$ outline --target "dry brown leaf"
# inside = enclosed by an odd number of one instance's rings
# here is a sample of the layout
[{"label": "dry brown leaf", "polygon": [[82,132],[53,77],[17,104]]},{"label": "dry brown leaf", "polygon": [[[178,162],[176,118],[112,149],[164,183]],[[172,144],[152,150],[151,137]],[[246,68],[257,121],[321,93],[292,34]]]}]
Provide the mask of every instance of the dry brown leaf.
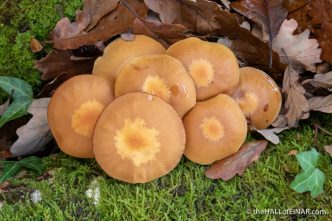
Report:
[{"label": "dry brown leaf", "polygon": [[47,116],[47,109],[50,98],[42,98],[33,101],[28,109],[28,113],[32,114],[33,116],[27,123],[27,124],[17,129],[18,140],[13,144],[10,148],[11,153],[15,156],[22,156],[35,153],[44,149],[45,146],[52,138],[48,125]]},{"label": "dry brown leaf", "polygon": [[82,34],[84,30],[87,31],[94,27],[103,16],[112,11],[118,6],[119,0],[84,0],[83,6],[83,10],[76,13],[76,20],[71,23],[68,18],[63,18],[58,21],[54,29],[50,35],[51,40],[70,38]]},{"label": "dry brown leaf", "polygon": [[316,74],[313,79],[309,81],[311,85],[312,85],[317,88],[325,88],[327,89],[332,88],[332,71],[324,74]]},{"label": "dry brown leaf", "polygon": [[297,154],[299,152],[296,150],[290,150],[288,153],[289,156],[293,156]]},{"label": "dry brown leaf", "polygon": [[330,0],[312,0],[311,8],[310,14],[312,18],[312,25],[309,27],[312,27],[312,31],[317,39],[318,39],[320,46],[322,49],[321,59],[325,61],[330,61],[328,62],[332,63],[332,1]]},{"label": "dry brown leaf", "polygon": [[324,148],[326,152],[330,154],[331,158],[332,156],[332,145],[327,145],[329,146],[325,146]]},{"label": "dry brown leaf", "polygon": [[247,167],[253,162],[258,159],[262,151],[266,149],[268,141],[264,140],[254,141],[243,145],[239,151],[231,156],[216,162],[211,167],[206,170],[205,174],[208,178],[213,179],[218,179],[220,178],[226,181],[232,178],[237,174],[242,175]]},{"label": "dry brown leaf", "polygon": [[178,24],[166,24],[156,21],[152,21],[145,19],[140,18],[136,18],[134,21],[133,26],[133,32],[136,34],[143,34],[151,37],[159,41],[165,45],[166,46],[177,41],[185,38],[186,37],[185,33],[187,32],[187,28],[182,25]]},{"label": "dry brown leaf", "polygon": [[181,4],[176,0],[166,0],[168,1],[162,0],[144,0],[145,3],[149,9],[159,14],[160,18],[161,21],[166,24],[172,24],[181,20]]},{"label": "dry brown leaf", "polygon": [[289,127],[293,127],[297,126],[299,120],[305,118],[303,117],[307,117],[307,113],[309,112],[309,104],[305,96],[304,97],[305,90],[298,81],[299,77],[298,73],[292,66],[288,66],[285,72],[284,77],[283,83],[282,92],[286,94],[286,98],[285,105],[286,113],[285,115],[287,119]]},{"label": "dry brown leaf", "polygon": [[5,112],[9,105],[10,100],[9,98],[6,102],[0,105],[0,116]]},{"label": "dry brown leaf", "polygon": [[316,68],[315,64],[321,62],[320,58],[321,50],[318,43],[316,39],[309,39],[310,30],[306,30],[298,35],[293,35],[293,33],[296,29],[298,25],[294,19],[286,20],[282,24],[279,31],[278,35],[273,39],[273,50],[278,53],[283,63],[292,65],[294,67],[303,67],[309,71],[315,72]]},{"label": "dry brown leaf", "polygon": [[284,5],[288,11],[288,19],[295,19],[298,23],[298,30],[299,32],[303,32],[306,29],[311,26],[311,19],[308,15],[311,9],[310,5],[311,1],[312,0],[286,0],[284,3]]},{"label": "dry brown leaf", "polygon": [[[275,79],[280,78],[285,70],[286,66],[280,62],[277,54],[273,52],[273,65],[270,67],[270,50],[268,44],[253,36],[251,32],[241,27],[242,21],[239,21],[236,13],[231,13],[227,10],[223,10],[222,6],[213,1],[201,0],[194,1],[186,0],[173,0],[169,1],[157,0],[146,0],[147,6],[152,10],[158,13],[160,17],[174,24],[180,24],[188,28],[194,35],[198,35],[203,37],[214,36],[224,36],[231,40],[232,40],[230,46],[236,55],[245,63],[263,70],[267,71],[272,74]],[[165,12],[171,9],[168,8],[174,8],[171,16]]]},{"label": "dry brown leaf", "polygon": [[[146,17],[147,12],[147,8],[143,2],[139,0],[121,0],[121,1],[116,8],[101,19],[95,27],[87,32],[74,30],[69,30],[69,34],[63,35],[55,35],[58,37],[54,38],[54,33],[52,36],[53,47],[59,49],[63,50],[70,49],[75,49],[83,45],[89,45],[97,43],[99,41],[105,41],[116,35],[126,31],[131,27],[133,22],[136,17]],[[64,25],[64,29],[68,26]]]},{"label": "dry brown leaf", "polygon": [[313,97],[308,100],[310,106],[310,110],[320,111],[321,112],[328,113],[332,113],[332,94],[325,97]]},{"label": "dry brown leaf", "polygon": [[280,143],[280,140],[277,134],[278,134],[285,130],[289,129],[289,127],[281,127],[283,128],[278,128],[264,129],[260,130],[254,129],[254,131],[258,132],[260,134],[266,139],[272,143],[276,145],[276,144]]},{"label": "dry brown leaf", "polygon": [[268,1],[264,0],[239,0],[232,3],[231,6],[236,11],[252,20],[260,25],[263,31],[263,40],[265,41],[272,40],[277,34],[282,23],[287,16],[288,12],[282,5],[284,0],[272,0]]},{"label": "dry brown leaf", "polygon": [[42,80],[50,80],[56,78],[61,75],[65,73],[72,75],[72,76],[80,74],[88,74],[92,72],[93,65],[96,58],[89,58],[82,60],[72,60],[73,52],[69,50],[64,51],[54,51],[50,52],[47,56],[40,60],[36,62],[35,67],[43,73],[41,77]]},{"label": "dry brown leaf", "polygon": [[37,53],[35,52],[40,52],[43,48],[42,44],[36,39],[35,38],[31,38],[30,43],[30,47],[32,52]]}]

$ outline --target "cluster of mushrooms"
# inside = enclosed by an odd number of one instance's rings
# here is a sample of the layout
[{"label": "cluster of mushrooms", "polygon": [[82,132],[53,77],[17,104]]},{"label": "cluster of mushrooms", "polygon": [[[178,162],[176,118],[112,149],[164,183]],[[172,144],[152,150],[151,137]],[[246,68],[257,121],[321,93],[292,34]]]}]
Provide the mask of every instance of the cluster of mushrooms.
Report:
[{"label": "cluster of mushrooms", "polygon": [[106,47],[103,55],[96,60],[92,74],[81,75],[71,78],[59,87],[52,97],[48,109],[48,119],[50,128],[61,150],[71,156],[82,158],[95,158],[102,169],[113,178],[130,183],[145,183],[169,173],[179,162],[183,154],[192,161],[199,164],[207,165],[236,153],[244,142],[247,134],[247,124],[259,130],[268,127],[276,118],[280,110],[282,98],[278,86],[268,75],[261,71],[250,67],[239,68],[236,57],[231,50],[221,44],[203,41],[193,37],[182,40],[170,46],[167,50],[158,42],[146,36],[137,35],[133,41],[126,41],[120,38],[115,40]]}]

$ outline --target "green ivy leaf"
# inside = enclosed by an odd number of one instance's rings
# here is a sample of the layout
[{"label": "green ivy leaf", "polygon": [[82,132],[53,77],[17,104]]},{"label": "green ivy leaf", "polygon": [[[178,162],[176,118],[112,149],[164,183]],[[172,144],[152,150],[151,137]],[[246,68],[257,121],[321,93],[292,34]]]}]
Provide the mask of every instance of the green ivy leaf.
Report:
[{"label": "green ivy leaf", "polygon": [[30,104],[31,104],[32,100],[28,99],[24,97],[21,97],[13,101],[3,114],[0,119],[0,127],[2,127],[5,123],[9,121],[17,118],[26,114]]},{"label": "green ivy leaf", "polygon": [[311,168],[302,172],[296,176],[294,180],[291,184],[291,188],[295,190],[296,192],[301,193],[305,192],[306,191],[310,191],[311,196],[314,198],[316,197],[323,192],[323,187],[325,180],[325,176],[323,172],[320,169],[316,168]]},{"label": "green ivy leaf", "polygon": [[32,88],[29,84],[22,80],[18,78],[7,76],[0,76],[0,88],[4,90],[4,91],[12,96],[14,100],[21,97],[26,97],[32,99],[33,97],[33,92]]},{"label": "green ivy leaf", "polygon": [[316,149],[313,148],[309,151],[301,152],[297,154],[296,155],[297,160],[299,163],[302,169],[303,170],[305,171],[311,169],[316,168],[316,166],[318,162],[319,158],[319,154]]},{"label": "green ivy leaf", "polygon": [[41,159],[35,156],[31,156],[26,158],[25,158],[20,161],[2,161],[3,169],[2,173],[0,177],[0,183],[1,183],[14,176],[24,167],[28,169],[30,169],[34,171],[39,175],[41,175],[42,174],[44,169],[43,166]]},{"label": "green ivy leaf", "polygon": [[32,88],[29,84],[22,80],[14,77],[4,76],[0,76],[0,88],[9,94],[10,94],[13,99],[13,101],[6,110],[5,110],[0,119],[0,127],[1,127],[7,122],[27,114],[27,112],[28,108],[32,101],[33,97],[33,93]]}]

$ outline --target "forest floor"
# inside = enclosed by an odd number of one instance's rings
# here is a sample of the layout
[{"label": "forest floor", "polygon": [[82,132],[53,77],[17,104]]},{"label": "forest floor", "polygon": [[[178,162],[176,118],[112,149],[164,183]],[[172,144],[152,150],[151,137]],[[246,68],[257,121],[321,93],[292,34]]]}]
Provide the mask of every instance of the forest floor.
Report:
[{"label": "forest floor", "polygon": [[[182,159],[179,165],[169,174],[161,178],[146,184],[132,185],[117,181],[107,176],[97,165],[94,160],[76,159],[59,152],[42,158],[46,170],[42,176],[38,176],[32,172],[23,171],[0,191],[0,220],[158,220],[303,220],[332,220],[332,174],[331,157],[324,152],[323,146],[332,144],[332,137],[319,133],[317,145],[314,146],[314,129],[313,124],[317,123],[328,130],[332,130],[332,115],[314,113],[309,120],[301,122],[298,128],[286,131],[280,134],[281,143],[277,145],[269,144],[259,159],[246,170],[242,177],[238,176],[226,182],[221,180],[211,180],[205,177],[204,173],[207,167],[195,164],[186,159]],[[34,69],[33,61],[46,54],[32,54],[29,44],[31,37],[41,40],[45,40],[57,21],[63,16],[73,18],[76,9],[82,6],[81,0],[66,1],[62,0],[39,1],[23,0],[8,1],[0,0],[0,75],[8,75],[20,77],[32,85],[36,93],[41,87],[40,72]],[[290,150],[303,151],[309,150],[314,147],[321,153],[319,167],[326,175],[323,194],[316,198],[311,198],[309,193],[299,194],[290,188],[290,184],[300,171],[300,167],[294,155],[289,155]],[[289,209],[325,210],[328,214],[322,215],[276,214],[256,214],[263,210],[274,209],[280,212]],[[4,100],[4,95],[0,93],[0,100]],[[250,137],[260,139],[257,134]]]}]

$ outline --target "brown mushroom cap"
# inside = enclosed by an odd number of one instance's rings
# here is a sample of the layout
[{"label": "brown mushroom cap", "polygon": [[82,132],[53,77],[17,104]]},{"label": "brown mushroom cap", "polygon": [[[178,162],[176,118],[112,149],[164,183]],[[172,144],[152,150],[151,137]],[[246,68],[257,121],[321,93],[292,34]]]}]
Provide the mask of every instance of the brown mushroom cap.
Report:
[{"label": "brown mushroom cap", "polygon": [[161,54],[165,52],[165,48],[161,44],[155,40],[147,36],[141,35],[136,35],[134,40],[130,41],[123,40],[121,37],[111,42],[105,49],[103,55],[95,61],[92,73],[95,75],[101,76],[109,80],[113,84],[116,77],[121,67],[132,59],[139,56],[151,54]]},{"label": "brown mushroom cap", "polygon": [[67,154],[75,157],[86,158],[90,158],[94,157],[92,146],[92,136],[94,127],[98,117],[106,105],[113,100],[112,89],[108,81],[103,78],[91,75],[79,75],[68,80],[59,87],[51,98],[48,108],[48,123],[52,133],[61,150]]},{"label": "brown mushroom cap", "polygon": [[241,110],[236,102],[229,96],[224,94],[220,94],[208,100],[202,102],[198,102],[194,108],[183,118],[183,121],[186,133],[186,147],[184,155],[192,161],[203,165],[210,164],[217,160],[225,158],[238,151],[245,140],[247,132],[247,125],[246,120]]},{"label": "brown mushroom cap", "polygon": [[240,80],[238,85],[232,96],[235,100],[240,106],[247,119],[249,124],[253,126],[257,129],[262,129],[266,128],[274,122],[278,115],[281,107],[282,101],[282,97],[279,89],[277,85],[271,77],[264,72],[254,68],[249,67],[245,67],[240,69]]},{"label": "brown mushroom cap", "polygon": [[138,92],[126,94],[117,98],[107,106],[99,118],[94,131],[93,144],[96,161],[107,174],[116,179],[131,183],[145,183],[169,173],[179,162],[183,153],[185,145],[185,132],[180,118],[171,106],[161,99],[156,96],[150,94]]},{"label": "brown mushroom cap", "polygon": [[182,62],[195,83],[197,94],[197,100],[200,101],[210,98],[220,93],[231,94],[234,90],[239,80],[239,68],[236,57],[230,49],[221,44],[203,41],[194,37],[179,41],[172,45],[167,49],[166,54],[173,56]]},{"label": "brown mushroom cap", "polygon": [[194,83],[179,60],[167,55],[145,55],[134,59],[123,67],[119,73],[115,83],[115,98],[126,93],[141,91],[155,95],[161,98],[171,105],[179,115],[181,117],[195,105],[196,101],[196,92]]}]

